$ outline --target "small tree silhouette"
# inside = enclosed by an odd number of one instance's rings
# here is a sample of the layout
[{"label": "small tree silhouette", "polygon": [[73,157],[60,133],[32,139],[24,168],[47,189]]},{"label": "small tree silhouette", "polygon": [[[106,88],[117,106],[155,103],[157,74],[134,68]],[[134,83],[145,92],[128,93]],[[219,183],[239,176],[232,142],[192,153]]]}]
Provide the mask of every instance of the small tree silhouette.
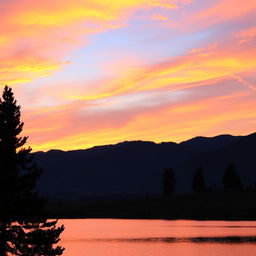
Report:
[{"label": "small tree silhouette", "polygon": [[53,247],[59,240],[60,233],[64,230],[64,226],[56,227],[57,221],[49,221],[42,216],[43,199],[39,198],[35,190],[36,182],[41,172],[33,161],[30,147],[26,148],[24,146],[28,137],[23,137],[19,135],[22,132],[23,124],[20,120],[20,106],[18,106],[10,87],[5,86],[2,97],[0,101],[0,191],[0,256],[18,255],[35,256],[50,256],[61,255],[64,249],[61,246]]},{"label": "small tree silhouette", "polygon": [[235,166],[232,164],[227,167],[225,171],[222,179],[222,183],[224,186],[225,190],[238,190],[242,189],[242,185],[241,180],[238,174],[237,173]]},{"label": "small tree silhouette", "polygon": [[202,168],[198,168],[197,170],[196,168],[195,174],[192,181],[192,190],[195,192],[199,192],[197,193],[204,192],[206,189],[204,174],[203,170]]},{"label": "small tree silhouette", "polygon": [[172,168],[168,168],[164,170],[163,177],[163,192],[165,196],[171,196],[173,193],[175,189],[175,185],[176,181],[174,172]]}]

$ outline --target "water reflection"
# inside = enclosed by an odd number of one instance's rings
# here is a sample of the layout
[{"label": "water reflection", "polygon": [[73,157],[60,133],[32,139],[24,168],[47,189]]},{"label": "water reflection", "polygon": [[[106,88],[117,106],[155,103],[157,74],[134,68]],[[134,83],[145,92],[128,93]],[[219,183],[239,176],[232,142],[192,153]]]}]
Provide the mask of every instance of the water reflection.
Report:
[{"label": "water reflection", "polygon": [[165,237],[161,237],[141,238],[137,238],[131,239],[133,238],[127,239],[79,239],[76,241],[91,242],[127,242],[132,243],[136,242],[149,243],[155,242],[174,243],[183,242],[204,243],[256,243],[256,236],[246,236],[242,237],[236,236],[230,236],[226,237],[197,237],[185,238]]},{"label": "water reflection", "polygon": [[62,236],[62,243],[66,248],[64,256],[126,256],[159,256],[163,255],[180,256],[195,256],[201,254],[209,256],[226,256],[230,255],[235,256],[250,256],[255,255],[256,247],[256,222],[252,221],[240,221],[236,222],[232,221],[186,221],[146,220],[128,220],[106,219],[85,219],[81,220],[61,220],[67,229]]}]

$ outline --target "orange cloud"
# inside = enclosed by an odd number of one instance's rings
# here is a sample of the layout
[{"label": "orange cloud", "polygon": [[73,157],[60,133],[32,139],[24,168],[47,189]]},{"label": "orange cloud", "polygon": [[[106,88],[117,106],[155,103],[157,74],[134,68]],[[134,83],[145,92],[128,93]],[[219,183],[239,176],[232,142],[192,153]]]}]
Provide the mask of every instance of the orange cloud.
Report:
[{"label": "orange cloud", "polygon": [[[166,141],[181,141],[197,135],[212,136],[221,133],[244,134],[252,132],[256,124],[252,122],[256,117],[256,112],[251,110],[256,108],[255,97],[248,92],[246,93],[240,93],[224,96],[220,96],[188,102],[178,102],[171,106],[165,106],[155,109],[148,109],[142,112],[136,112],[129,119],[125,113],[120,112],[120,114],[127,117],[117,125],[112,120],[106,121],[110,114],[104,113],[100,113],[101,116],[107,115],[107,119],[97,117],[97,113],[93,113],[95,119],[90,115],[90,111],[84,110],[82,116],[74,118],[71,113],[75,109],[81,112],[83,108],[83,104],[74,105],[59,114],[55,112],[50,115],[46,114],[39,124],[34,124],[36,128],[49,124],[45,129],[29,129],[24,132],[30,131],[30,142],[35,150],[47,150],[51,148],[56,148],[66,150],[81,148],[86,148],[99,145],[115,143],[126,140],[152,140],[157,142]],[[98,124],[95,123],[96,119],[100,119]],[[239,122],[239,126],[235,125]],[[57,127],[61,125],[64,127]]]},{"label": "orange cloud", "polygon": [[149,4],[151,5],[149,6],[157,7],[161,7],[169,9],[174,9],[178,8],[176,3],[172,3],[164,2],[166,3],[162,2],[153,2]]},{"label": "orange cloud", "polygon": [[[108,0],[103,1],[97,0],[88,1],[80,0],[71,1],[65,0],[60,0],[52,1],[46,0],[42,2],[27,0],[19,0],[15,1],[4,1],[0,4],[4,12],[1,18],[0,37],[1,62],[0,67],[2,71],[0,79],[9,83],[22,83],[47,75],[60,68],[63,62],[66,63],[63,59],[69,53],[86,42],[85,37],[94,34],[117,28],[124,25],[132,10],[155,3],[156,4],[161,4],[161,0],[157,1],[149,0],[126,0],[122,1]],[[11,57],[4,53],[13,53]],[[9,65],[12,60],[11,68]],[[32,58],[26,56],[33,56]]]},{"label": "orange cloud", "polygon": [[238,42],[242,43],[240,44],[248,42],[254,39],[255,37],[256,39],[256,27],[251,27],[253,28],[248,28],[243,30],[238,33],[237,34],[235,37],[240,39],[240,41]]},{"label": "orange cloud", "polygon": [[60,66],[66,63],[61,63],[57,61],[46,60],[27,56],[22,56],[21,58],[11,59],[6,60],[0,63],[0,67],[1,71],[0,76],[0,81],[1,83],[10,85],[28,82],[32,81],[36,78],[49,75],[53,70],[58,70]]},{"label": "orange cloud", "polygon": [[197,86],[201,86],[203,81],[208,81],[214,79],[221,79],[243,73],[244,72],[253,72],[256,67],[256,62],[255,58],[256,54],[255,49],[236,48],[236,46],[228,48],[217,48],[217,44],[214,43],[203,49],[197,49],[190,54],[146,67],[138,68],[134,68],[132,71],[121,74],[121,77],[113,81],[109,81],[107,85],[101,89],[102,91],[95,94],[77,95],[69,96],[74,99],[87,100],[93,100],[106,98],[118,95],[151,90],[167,88],[170,90],[179,90]]},{"label": "orange cloud", "polygon": [[[255,85],[245,76],[254,73],[256,66],[256,48],[250,44],[241,44],[242,40],[252,40],[255,36],[255,28],[251,27],[233,33],[230,38],[226,38],[223,31],[214,38],[214,42],[209,44],[202,42],[191,50],[189,45],[179,57],[165,56],[165,61],[157,62],[153,55],[147,61],[132,60],[130,65],[124,59],[107,65],[108,69],[115,69],[116,73],[106,78],[102,78],[88,85],[79,81],[61,83],[56,79],[43,86],[35,84],[32,95],[27,95],[28,87],[23,93],[24,98],[29,97],[32,107],[24,107],[25,134],[30,135],[30,143],[35,150],[47,150],[51,148],[68,149],[86,148],[94,145],[114,143],[126,140],[138,139],[160,141],[180,141],[199,134],[209,136],[225,132],[237,134],[253,132],[255,128],[255,91]],[[152,17],[158,20],[167,20],[166,12],[175,22],[180,33],[191,28],[198,30],[211,25],[233,20],[243,21],[256,10],[255,1],[242,2],[237,0],[211,1],[209,9],[197,12],[196,8],[183,10],[182,15],[186,14],[187,18],[179,20],[177,14],[179,5],[186,6],[190,1],[183,0],[179,1],[127,0],[122,1],[110,0],[103,1],[99,0],[86,1],[82,0],[71,1],[67,0],[45,1],[19,0],[15,1],[4,1],[2,6],[5,11],[1,19],[2,25],[0,29],[1,70],[0,77],[2,84],[23,83],[50,75],[70,63],[65,60],[66,56],[76,48],[90,44],[87,37],[123,26],[136,8],[141,8],[145,11],[149,11],[149,18],[155,13],[162,13]],[[232,97],[219,97],[230,83],[235,84],[230,88]],[[157,99],[153,97],[143,104],[145,94],[160,94]],[[215,87],[217,83],[223,85],[213,89],[204,99],[205,88]],[[160,33],[171,35],[170,46],[175,32],[173,28]],[[156,22],[161,24],[157,28],[168,22]],[[104,45],[99,51],[105,51]],[[233,97],[234,91],[239,93]],[[177,11],[174,16],[170,15]],[[147,41],[144,45],[151,43]],[[161,51],[161,46],[157,50]],[[220,90],[219,94],[215,91]]]},{"label": "orange cloud", "polygon": [[156,14],[152,16],[151,19],[153,20],[168,21],[169,19],[169,18],[163,15],[159,14]]}]

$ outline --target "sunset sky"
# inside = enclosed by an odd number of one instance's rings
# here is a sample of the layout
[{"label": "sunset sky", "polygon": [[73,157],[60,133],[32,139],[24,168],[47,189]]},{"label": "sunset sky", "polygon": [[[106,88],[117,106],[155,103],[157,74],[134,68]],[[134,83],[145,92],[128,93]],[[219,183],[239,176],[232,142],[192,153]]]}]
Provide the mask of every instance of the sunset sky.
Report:
[{"label": "sunset sky", "polygon": [[197,136],[211,136],[227,133],[235,135],[256,132],[256,0],[86,0],[46,0],[42,1],[26,0],[0,0],[1,19],[0,34],[0,74],[1,88],[6,84],[12,86],[18,102],[22,107],[22,119],[25,123],[24,134],[29,136],[28,144],[32,146],[33,151],[55,149],[69,150],[86,148],[98,145],[111,144],[127,140],[173,141],[178,142]]}]

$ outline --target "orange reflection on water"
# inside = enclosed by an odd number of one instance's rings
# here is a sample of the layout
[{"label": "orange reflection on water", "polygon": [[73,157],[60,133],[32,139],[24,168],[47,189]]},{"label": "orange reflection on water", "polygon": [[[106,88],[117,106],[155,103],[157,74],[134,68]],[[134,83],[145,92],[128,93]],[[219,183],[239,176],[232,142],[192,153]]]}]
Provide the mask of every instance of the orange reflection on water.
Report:
[{"label": "orange reflection on water", "polygon": [[[108,219],[81,219],[79,220],[61,220],[60,222],[64,224],[66,229],[62,235],[61,244],[66,248],[64,256],[162,256],[170,255],[175,256],[194,256],[198,255],[217,256],[226,256],[230,255],[235,256],[250,256],[255,255],[256,247],[256,243],[245,243],[241,242],[235,243],[228,243],[225,239],[217,242],[211,240],[212,237],[245,237],[256,236],[256,222],[250,221],[196,221],[180,220],[176,221],[156,220],[130,220]],[[211,239],[208,242],[196,242],[192,239],[198,237]]]}]

